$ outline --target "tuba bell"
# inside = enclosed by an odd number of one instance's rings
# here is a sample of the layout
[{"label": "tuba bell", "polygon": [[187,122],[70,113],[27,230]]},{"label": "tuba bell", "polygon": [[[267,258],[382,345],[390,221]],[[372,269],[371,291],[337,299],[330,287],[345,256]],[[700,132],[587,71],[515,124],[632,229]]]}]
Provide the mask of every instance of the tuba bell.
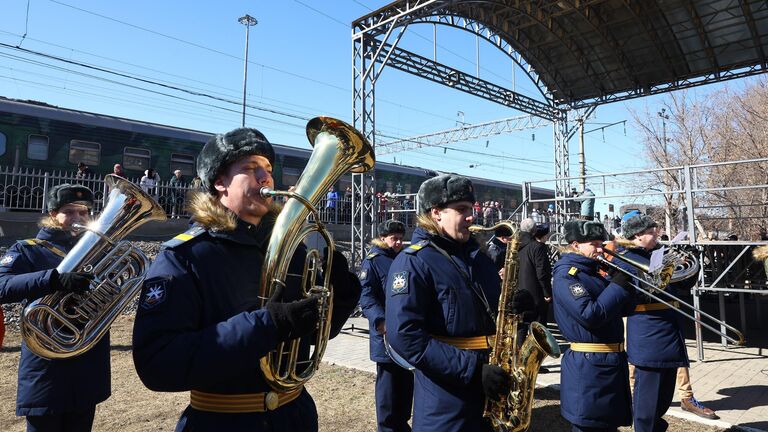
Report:
[{"label": "tuba bell", "polygon": [[92,348],[104,335],[114,321],[140,291],[150,261],[143,253],[122,238],[148,220],[166,220],[165,211],[150,197],[131,182],[114,175],[108,175],[105,180],[110,189],[109,200],[98,219],[87,226],[76,225],[75,228],[87,231],[56,268],[59,273],[78,271],[91,273],[95,276],[86,293],[52,293],[32,302],[23,309],[21,320],[22,336],[29,349],[38,356],[50,359],[63,359],[80,355]]},{"label": "tuba bell", "polygon": [[[331,185],[347,172],[362,173],[373,168],[375,159],[372,147],[361,133],[345,122],[329,117],[316,117],[308,122],[306,129],[307,137],[314,148],[305,168],[297,182],[293,192],[272,190],[265,187],[260,190],[263,197],[283,196],[288,198],[274,225],[265,256],[259,291],[263,306],[276,290],[284,286],[290,262],[298,246],[308,235],[316,233],[322,236],[328,246],[326,268],[330,269],[334,248],[331,236],[320,220],[316,206]],[[314,348],[306,360],[300,360],[300,338],[284,342],[260,360],[260,366],[267,383],[277,392],[288,392],[302,385],[312,377],[318,368],[329,338],[332,310],[333,288],[330,283],[330,271],[325,272],[322,287],[315,283],[321,264],[321,253],[316,249],[308,250],[301,282],[303,297],[319,296],[319,318],[314,338]],[[311,213],[314,220],[314,226],[304,223]]]}]

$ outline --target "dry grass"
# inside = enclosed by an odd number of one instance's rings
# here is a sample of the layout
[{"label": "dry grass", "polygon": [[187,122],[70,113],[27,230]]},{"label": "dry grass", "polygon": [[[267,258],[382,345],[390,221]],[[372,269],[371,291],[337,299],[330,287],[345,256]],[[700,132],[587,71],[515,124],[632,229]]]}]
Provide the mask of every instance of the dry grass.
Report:
[{"label": "dry grass", "polygon": [[[188,402],[188,393],[156,393],[145,389],[136,375],[131,358],[130,339],[133,317],[125,315],[118,319],[112,329],[112,397],[98,406],[93,431],[172,431],[180,414]],[[373,390],[375,377],[371,374],[336,366],[324,365],[307,386],[314,398],[318,407],[321,431],[367,432],[376,430]],[[24,419],[15,417],[16,381],[20,338],[17,332],[10,331],[6,336],[5,345],[0,355],[0,416],[0,432],[20,432],[24,430]],[[541,389],[536,392],[537,397],[532,414],[532,431],[562,432],[569,431],[571,427],[559,416],[559,394],[554,390]],[[721,430],[668,417],[671,424],[670,432],[713,432]]]}]

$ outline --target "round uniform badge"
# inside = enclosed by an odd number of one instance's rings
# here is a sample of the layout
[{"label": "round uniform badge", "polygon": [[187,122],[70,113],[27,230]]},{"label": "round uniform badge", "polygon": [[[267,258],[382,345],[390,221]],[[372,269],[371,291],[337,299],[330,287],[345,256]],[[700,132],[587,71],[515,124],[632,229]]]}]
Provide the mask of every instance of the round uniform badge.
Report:
[{"label": "round uniform badge", "polygon": [[584,287],[581,283],[576,283],[569,286],[569,289],[573,297],[577,299],[578,298],[582,297],[588,294],[587,290]]},{"label": "round uniform badge", "polygon": [[266,394],[265,399],[265,405],[267,410],[272,411],[278,408],[279,403],[279,399],[278,394],[272,391],[271,391]]}]

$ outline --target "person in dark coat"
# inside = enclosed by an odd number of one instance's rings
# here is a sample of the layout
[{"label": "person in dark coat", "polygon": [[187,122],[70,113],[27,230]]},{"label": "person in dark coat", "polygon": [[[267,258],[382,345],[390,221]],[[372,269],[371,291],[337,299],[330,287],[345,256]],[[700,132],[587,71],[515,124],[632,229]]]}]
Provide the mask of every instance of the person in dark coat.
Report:
[{"label": "person in dark coat", "polygon": [[[190,402],[177,423],[176,431],[318,431],[316,404],[303,386],[284,391],[273,390],[259,366],[259,360],[282,343],[298,339],[303,352],[308,352],[308,336],[313,335],[319,322],[318,297],[302,295],[301,277],[307,250],[300,246],[288,265],[285,287],[276,289],[263,308],[259,287],[267,248],[279,209],[259,192],[262,187],[273,188],[272,168],[275,158],[273,147],[257,129],[241,128],[212,138],[204,146],[198,158],[198,173],[203,181],[204,190],[192,196],[190,207],[196,226],[167,242],[150,267],[140,295],[133,335],[134,363],[140,379],[150,390],[172,392],[190,391]],[[356,275],[350,272],[345,257],[337,250],[333,256],[329,279],[334,289],[330,336],[336,335],[359,300],[360,284]]]},{"label": "person in dark coat", "polygon": [[488,243],[487,249],[489,257],[492,259],[497,270],[501,271],[504,265],[507,249],[507,245],[511,238],[512,233],[506,227],[502,226],[495,230],[494,234]]},{"label": "person in dark coat", "polygon": [[[109,336],[108,332],[94,347],[77,357],[50,360],[33,354],[22,339],[17,391],[16,416],[26,416],[27,431],[70,431],[79,432],[91,430],[97,404],[109,398],[111,391]],[[93,275],[87,273],[73,272],[60,273],[55,269],[78,241],[81,233],[73,231],[73,224],[87,224],[93,203],[93,192],[82,185],[61,184],[51,188],[47,198],[48,215],[41,220],[41,229],[34,239],[21,240],[12,245],[0,260],[0,303],[30,302],[56,292],[69,293],[80,293],[87,290]]]},{"label": "person in dark coat", "polygon": [[549,224],[536,224],[530,233],[521,233],[519,240],[519,268],[518,283],[519,288],[528,291],[533,299],[536,315],[533,320],[546,325],[548,318],[548,311],[552,296],[552,271],[549,256],[549,248],[543,241],[549,231]]},{"label": "person in dark coat", "polygon": [[[638,294],[634,312],[627,318],[627,351],[630,363],[635,366],[634,373],[634,430],[638,432],[663,432],[668,428],[668,424],[662,417],[670,406],[674,395],[678,368],[689,366],[685,341],[678,313],[665,304],[657,301],[646,295]],[[651,217],[643,214],[637,214],[624,220],[622,224],[622,234],[634,246],[618,250],[620,254],[634,261],[648,265],[654,252],[662,253],[661,246],[658,242],[658,227]],[[670,284],[666,289],[691,289],[691,282],[682,281],[676,284]],[[638,270],[615,258],[613,262],[619,264],[628,271],[636,273]]]},{"label": "person in dark coat", "polygon": [[392,263],[386,283],[385,325],[387,337],[393,351],[415,368],[413,430],[419,432],[428,431],[451,432],[468,431],[479,432],[492,430],[490,423],[483,416],[485,397],[496,399],[510,390],[510,377],[501,367],[488,364],[489,350],[488,336],[495,334],[494,318],[498,308],[500,281],[492,261],[480,248],[468,229],[473,222],[472,205],[475,201],[473,186],[468,178],[447,174],[427,179],[418,190],[419,214],[411,245],[400,253]]},{"label": "person in dark coat", "polygon": [[378,238],[371,241],[371,247],[362,264],[359,275],[362,287],[361,304],[363,312],[369,321],[370,335],[370,357],[377,365],[377,373],[375,391],[378,432],[396,432],[411,431],[408,421],[411,415],[413,388],[413,372],[398,365],[390,358],[384,345],[385,323],[385,295],[384,288],[390,267],[394,259],[403,247],[402,241],[406,229],[402,222],[395,220],[388,220],[380,223],[377,230]]},{"label": "person in dark coat", "polygon": [[561,382],[560,395],[562,416],[572,424],[572,431],[599,432],[615,432],[618,427],[631,425],[632,413],[627,358],[624,348],[624,328],[622,317],[632,305],[634,292],[629,277],[622,273],[614,271],[610,282],[599,274],[597,256],[602,253],[602,244],[609,237],[601,222],[575,220],[567,222],[564,227],[567,248],[554,267],[553,294],[555,317],[562,335],[571,344],[561,360]]}]

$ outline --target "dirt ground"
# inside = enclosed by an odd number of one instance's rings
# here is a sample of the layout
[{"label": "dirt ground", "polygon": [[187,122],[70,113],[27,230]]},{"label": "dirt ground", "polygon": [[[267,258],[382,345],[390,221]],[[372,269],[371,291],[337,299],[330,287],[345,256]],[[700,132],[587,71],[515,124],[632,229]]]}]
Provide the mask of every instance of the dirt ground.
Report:
[{"label": "dirt ground", "polygon": [[[134,370],[131,355],[130,338],[133,316],[124,314],[114,324],[112,330],[112,397],[98,406],[93,431],[173,431],[179,415],[188,403],[188,393],[158,393],[147,390],[140,382]],[[336,366],[324,365],[307,386],[315,400],[319,411],[320,431],[370,432],[376,430],[374,399],[374,376],[368,373]],[[10,330],[7,334],[0,356],[0,432],[20,432],[24,430],[24,419],[15,416],[16,380],[20,339],[19,333]],[[533,410],[531,431],[564,432],[571,430],[569,426],[559,415],[559,394],[554,390],[538,389]],[[714,432],[723,430],[668,417],[671,432]]]}]

